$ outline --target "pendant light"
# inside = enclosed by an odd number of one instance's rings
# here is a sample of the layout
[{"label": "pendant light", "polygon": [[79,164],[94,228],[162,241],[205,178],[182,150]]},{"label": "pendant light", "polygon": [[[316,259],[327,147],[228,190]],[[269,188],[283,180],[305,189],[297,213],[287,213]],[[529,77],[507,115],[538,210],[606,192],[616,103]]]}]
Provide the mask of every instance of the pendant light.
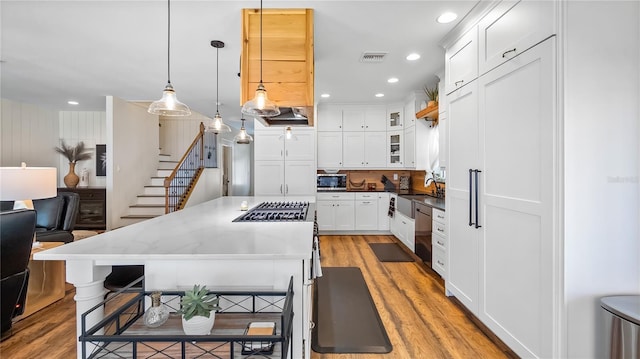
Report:
[{"label": "pendant light", "polygon": [[168,35],[167,58],[167,67],[168,81],[166,85],[161,99],[153,102],[148,108],[148,112],[152,114],[167,116],[187,116],[191,114],[191,111],[188,106],[180,102],[177,98],[170,80],[170,17],[170,0],[167,0],[168,8]]},{"label": "pendant light", "polygon": [[253,138],[247,132],[245,128],[245,119],[241,117],[241,125],[240,132],[234,137],[234,141],[238,144],[248,144],[253,141]]},{"label": "pendant light", "polygon": [[219,90],[219,70],[218,72],[219,64],[219,49],[225,46],[224,42],[217,40],[211,41],[211,46],[216,48],[216,113],[211,123],[206,130],[207,132],[222,133],[231,132],[231,128],[223,122],[222,118],[219,112],[219,102],[218,98]]},{"label": "pendant light", "polygon": [[285,130],[285,133],[278,136],[279,141],[280,140],[291,141],[296,141],[299,139],[298,138],[294,133],[293,135],[292,129],[289,125]]},{"label": "pendant light", "polygon": [[255,117],[271,117],[279,115],[280,111],[277,105],[267,97],[267,92],[264,86],[262,75],[263,74],[262,67],[262,45],[263,39],[262,35],[263,17],[263,13],[262,0],[260,2],[260,82],[255,93],[254,98],[243,105],[241,112],[244,114]]}]

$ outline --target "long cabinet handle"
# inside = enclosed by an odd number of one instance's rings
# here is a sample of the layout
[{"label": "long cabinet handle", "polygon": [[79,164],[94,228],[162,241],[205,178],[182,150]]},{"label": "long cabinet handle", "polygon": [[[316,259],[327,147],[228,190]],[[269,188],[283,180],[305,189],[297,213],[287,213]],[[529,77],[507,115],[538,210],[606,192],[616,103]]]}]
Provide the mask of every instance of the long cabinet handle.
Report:
[{"label": "long cabinet handle", "polygon": [[472,221],[472,176],[473,170],[471,169],[469,169],[469,194],[468,192],[469,198],[469,222],[469,226],[473,226],[474,224]]},{"label": "long cabinet handle", "polygon": [[478,173],[482,172],[483,171],[477,169],[473,172],[475,172],[475,229],[483,227],[479,225],[478,214]]},{"label": "long cabinet handle", "polygon": [[513,49],[506,51],[502,54],[502,58],[505,58],[507,54],[512,52],[516,52],[516,48],[513,48]]}]

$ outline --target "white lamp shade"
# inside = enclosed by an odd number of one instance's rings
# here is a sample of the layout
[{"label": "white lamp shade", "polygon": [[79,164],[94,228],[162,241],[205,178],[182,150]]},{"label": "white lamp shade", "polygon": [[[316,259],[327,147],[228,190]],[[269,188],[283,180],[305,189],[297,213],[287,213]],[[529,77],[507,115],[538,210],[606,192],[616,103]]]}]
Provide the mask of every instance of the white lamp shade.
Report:
[{"label": "white lamp shade", "polygon": [[243,106],[241,110],[242,113],[253,117],[271,117],[279,115],[280,111],[277,105],[272,101],[268,98],[266,89],[262,83],[260,83],[255,93],[255,97],[251,100],[247,101]]},{"label": "white lamp shade", "polygon": [[167,116],[187,116],[191,114],[191,111],[188,106],[182,103],[178,100],[173,87],[168,83],[163,92],[162,99],[155,101],[149,106],[148,111],[149,113],[158,115]]},{"label": "white lamp shade", "polygon": [[56,168],[50,167],[28,167],[0,167],[0,200],[7,201],[17,201],[56,197],[57,193],[57,175]]}]

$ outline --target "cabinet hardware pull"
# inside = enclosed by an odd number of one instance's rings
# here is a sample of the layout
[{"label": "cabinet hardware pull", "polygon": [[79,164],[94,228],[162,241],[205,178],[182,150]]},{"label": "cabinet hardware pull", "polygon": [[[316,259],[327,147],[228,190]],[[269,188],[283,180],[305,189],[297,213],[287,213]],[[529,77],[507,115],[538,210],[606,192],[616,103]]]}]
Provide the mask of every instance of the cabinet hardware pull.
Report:
[{"label": "cabinet hardware pull", "polygon": [[404,221],[401,222],[405,225],[406,225],[406,222]]},{"label": "cabinet hardware pull", "polygon": [[473,170],[471,169],[469,169],[469,194],[468,192],[469,200],[469,221],[468,225],[471,226],[473,225],[472,218],[472,174]]},{"label": "cabinet hardware pull", "polygon": [[283,185],[281,184],[280,188],[280,192],[283,193]]},{"label": "cabinet hardware pull", "polygon": [[512,52],[516,52],[516,48],[513,48],[513,49],[506,51],[502,54],[502,58],[505,58],[508,53]]},{"label": "cabinet hardware pull", "polygon": [[437,231],[442,232],[443,232],[445,231],[439,228],[437,228]]},{"label": "cabinet hardware pull", "polygon": [[437,262],[437,263],[442,266],[444,266],[444,262],[443,264],[439,259]]},{"label": "cabinet hardware pull", "polygon": [[457,88],[459,83],[460,84],[464,83],[464,80],[460,80],[458,81],[457,81],[454,83]]},{"label": "cabinet hardware pull", "polygon": [[438,218],[440,219],[444,219],[444,216],[437,215]]},{"label": "cabinet hardware pull", "polygon": [[479,225],[478,214],[478,173],[483,171],[481,171],[476,169],[475,172],[475,229],[483,227]]},{"label": "cabinet hardware pull", "polygon": [[285,187],[285,194],[288,194],[288,184],[286,184]]},{"label": "cabinet hardware pull", "polygon": [[444,246],[444,243],[443,242],[437,241],[438,244],[442,246]]}]

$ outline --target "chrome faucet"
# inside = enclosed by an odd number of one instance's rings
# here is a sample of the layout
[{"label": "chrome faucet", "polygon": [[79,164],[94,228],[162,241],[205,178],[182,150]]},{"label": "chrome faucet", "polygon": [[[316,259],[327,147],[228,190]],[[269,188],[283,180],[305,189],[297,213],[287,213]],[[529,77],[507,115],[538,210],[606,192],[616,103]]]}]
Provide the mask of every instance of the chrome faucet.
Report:
[{"label": "chrome faucet", "polygon": [[431,178],[429,178],[426,180],[425,187],[428,186],[430,182],[433,182],[434,184],[435,190],[435,194],[437,198],[443,198],[444,196],[444,189],[440,187],[439,187],[438,183],[435,179]]}]

